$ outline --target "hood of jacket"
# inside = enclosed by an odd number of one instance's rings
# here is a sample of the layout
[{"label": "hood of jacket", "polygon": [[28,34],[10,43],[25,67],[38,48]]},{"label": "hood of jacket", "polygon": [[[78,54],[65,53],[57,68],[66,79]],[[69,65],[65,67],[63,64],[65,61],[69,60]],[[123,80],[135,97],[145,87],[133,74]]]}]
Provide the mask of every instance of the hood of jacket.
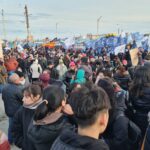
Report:
[{"label": "hood of jacket", "polygon": [[[28,129],[28,136],[31,141],[36,144],[52,144],[54,141],[59,135],[62,130],[66,128],[71,128],[71,126],[67,121],[64,116],[62,116],[57,119],[58,120],[53,119],[51,120],[55,120],[53,122],[51,121],[48,125],[46,120],[42,120],[42,121],[36,123],[32,121],[31,122]],[[46,125],[45,123],[46,121]]]},{"label": "hood of jacket", "polygon": [[60,148],[64,150],[64,149],[67,150],[107,150],[109,149],[105,142],[103,140],[99,139],[99,140],[89,137],[85,136],[81,136],[73,131],[68,131],[70,130],[63,132],[59,138],[57,139],[52,147],[52,150],[55,150]]}]

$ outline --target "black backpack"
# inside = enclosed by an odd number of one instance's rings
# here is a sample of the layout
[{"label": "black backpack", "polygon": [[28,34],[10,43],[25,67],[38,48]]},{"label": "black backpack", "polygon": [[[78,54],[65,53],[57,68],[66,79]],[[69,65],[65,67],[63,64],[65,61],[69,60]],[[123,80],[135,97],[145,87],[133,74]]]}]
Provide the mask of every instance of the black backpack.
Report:
[{"label": "black backpack", "polygon": [[128,120],[128,133],[129,145],[131,146],[129,146],[131,150],[135,150],[139,149],[141,142],[140,144],[142,136],[141,135],[141,131],[139,127],[132,121],[127,118],[123,113],[120,113],[120,115],[119,113],[115,119],[116,120],[120,118],[121,117],[126,117]]}]

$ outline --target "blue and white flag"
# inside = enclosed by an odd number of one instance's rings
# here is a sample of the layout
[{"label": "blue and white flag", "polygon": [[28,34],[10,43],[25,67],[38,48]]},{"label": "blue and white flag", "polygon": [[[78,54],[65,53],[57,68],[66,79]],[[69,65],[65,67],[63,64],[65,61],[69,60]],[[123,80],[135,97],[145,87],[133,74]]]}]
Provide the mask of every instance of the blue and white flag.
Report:
[{"label": "blue and white flag", "polygon": [[123,45],[116,47],[114,50],[115,55],[118,55],[118,53],[124,53],[125,51],[125,46],[127,45]]}]

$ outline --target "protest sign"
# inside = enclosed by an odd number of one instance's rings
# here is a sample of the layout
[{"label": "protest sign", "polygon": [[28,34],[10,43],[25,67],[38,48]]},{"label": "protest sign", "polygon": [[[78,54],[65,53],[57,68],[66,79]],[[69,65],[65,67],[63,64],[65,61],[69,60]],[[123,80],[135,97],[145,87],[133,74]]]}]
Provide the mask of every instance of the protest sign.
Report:
[{"label": "protest sign", "polygon": [[131,61],[133,66],[136,66],[138,63],[138,52],[139,52],[138,48],[136,48],[131,50],[130,51]]}]

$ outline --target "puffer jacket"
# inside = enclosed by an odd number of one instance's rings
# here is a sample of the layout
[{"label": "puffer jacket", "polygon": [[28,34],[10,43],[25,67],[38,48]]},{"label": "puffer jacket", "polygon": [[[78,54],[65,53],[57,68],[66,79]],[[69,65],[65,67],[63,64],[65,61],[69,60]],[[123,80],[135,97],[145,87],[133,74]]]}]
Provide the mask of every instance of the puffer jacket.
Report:
[{"label": "puffer jacket", "polygon": [[9,83],[5,86],[4,87],[2,91],[2,98],[4,102],[5,110],[6,113],[8,117],[13,117],[20,107],[21,105],[22,107],[22,97],[23,99],[22,87],[20,85],[12,84],[14,83]]},{"label": "puffer jacket", "polygon": [[30,125],[29,124],[28,132],[28,136],[29,138],[32,142],[33,143],[36,150],[50,150],[50,149],[52,145],[55,140],[64,129],[72,128],[72,126],[64,116],[63,114],[62,116],[55,120],[54,118],[58,118],[56,117],[50,117],[48,120],[49,123],[44,123],[45,121],[42,123],[37,123],[40,121],[34,122],[32,121]]},{"label": "puffer jacket", "polygon": [[143,137],[144,136],[146,129],[148,125],[148,113],[150,110],[150,87],[142,87],[142,95],[141,95],[138,97],[137,98],[133,95],[132,94],[131,92],[130,95],[130,101],[132,102],[133,110],[134,108],[133,120],[140,128],[142,132]]},{"label": "puffer jacket", "polygon": [[78,134],[72,131],[66,131],[62,133],[57,139],[54,143],[51,149],[52,150],[109,150],[108,146],[107,145],[104,141],[100,139],[98,140],[90,137],[78,135]]},{"label": "puffer jacket", "polygon": [[17,69],[18,65],[18,63],[15,58],[12,57],[6,61],[5,62],[5,66],[8,72],[13,71],[15,71]]},{"label": "puffer jacket", "polygon": [[35,150],[35,149],[31,141],[29,140],[27,135],[28,127],[32,119],[36,108],[42,103],[42,99],[40,99],[40,100],[36,102],[33,104],[29,105],[25,105],[25,104],[21,107],[20,108],[16,113],[14,117],[14,122],[12,131],[14,139],[14,141],[15,145],[23,150]]}]

